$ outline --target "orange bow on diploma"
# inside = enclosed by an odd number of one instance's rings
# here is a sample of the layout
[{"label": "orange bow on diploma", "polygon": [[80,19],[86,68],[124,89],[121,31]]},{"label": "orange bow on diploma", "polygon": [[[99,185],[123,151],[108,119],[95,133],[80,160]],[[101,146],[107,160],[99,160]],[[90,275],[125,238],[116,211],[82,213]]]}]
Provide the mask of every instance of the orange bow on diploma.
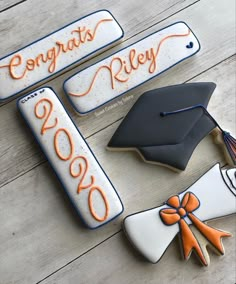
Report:
[{"label": "orange bow on diploma", "polygon": [[214,246],[220,254],[224,255],[224,249],[222,245],[221,238],[224,237],[229,237],[232,235],[230,233],[215,229],[207,225],[197,218],[193,213],[196,210],[200,207],[200,202],[198,198],[191,192],[187,192],[184,196],[181,203],[178,195],[170,197],[166,203],[166,204],[172,208],[165,208],[159,211],[160,217],[164,224],[169,226],[178,223],[179,225],[180,234],[183,248],[183,254],[186,261],[190,256],[193,249],[194,249],[199,257],[202,263],[207,267],[208,263],[204,255],[201,247],[196,237],[185,220],[186,216],[190,219],[192,223],[210,243],[210,244]]}]

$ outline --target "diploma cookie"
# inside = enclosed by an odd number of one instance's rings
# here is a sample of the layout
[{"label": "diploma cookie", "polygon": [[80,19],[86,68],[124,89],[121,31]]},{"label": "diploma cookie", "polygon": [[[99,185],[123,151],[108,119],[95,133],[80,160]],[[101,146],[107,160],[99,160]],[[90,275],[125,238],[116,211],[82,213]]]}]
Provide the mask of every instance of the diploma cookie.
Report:
[{"label": "diploma cookie", "polygon": [[110,221],[123,212],[123,205],[117,193],[112,184],[101,167],[77,128],[71,119],[58,98],[51,88],[46,87],[37,90],[23,97],[18,100],[18,108],[28,124],[63,186],[72,203],[83,221],[89,228],[94,229]]},{"label": "diploma cookie", "polygon": [[224,255],[224,250],[222,242],[222,237],[230,237],[230,233],[214,228],[206,224],[205,221],[225,216],[236,213],[236,208],[235,204],[236,200],[235,189],[232,184],[235,184],[235,177],[236,169],[230,170],[232,179],[226,174],[228,170],[221,170],[219,164],[216,164],[198,180],[183,192],[177,195],[170,197],[164,205],[128,216],[124,219],[123,226],[127,237],[138,251],[151,262],[155,263],[159,261],[176,235],[179,234],[181,240],[184,259],[188,260],[193,250],[199,258],[202,264],[206,266],[211,262],[206,247],[207,245],[220,255]]},{"label": "diploma cookie", "polygon": [[163,165],[175,170],[185,170],[189,160],[194,150],[200,141],[207,135],[212,132],[213,136],[224,150],[226,158],[231,167],[236,165],[236,140],[231,136],[229,132],[223,130],[206,109],[212,94],[216,86],[214,83],[207,82],[205,83],[193,83],[170,86],[149,91],[143,94],[134,105],[121,123],[108,144],[107,149],[114,151],[123,151],[134,150],[138,152],[145,162]]},{"label": "diploma cookie", "polygon": [[5,100],[14,95],[50,77],[74,64],[80,62],[84,59],[90,57],[96,52],[104,50],[122,38],[124,33],[121,27],[111,13],[106,10],[101,10],[90,14],[38,40],[15,52],[0,59],[0,101]]},{"label": "diploma cookie", "polygon": [[154,33],[131,45],[77,73],[65,81],[64,86],[64,90],[75,109],[81,116],[92,111],[99,107],[158,75],[171,67],[193,55],[200,50],[200,43],[194,34],[186,24],[182,22],[178,22]]}]

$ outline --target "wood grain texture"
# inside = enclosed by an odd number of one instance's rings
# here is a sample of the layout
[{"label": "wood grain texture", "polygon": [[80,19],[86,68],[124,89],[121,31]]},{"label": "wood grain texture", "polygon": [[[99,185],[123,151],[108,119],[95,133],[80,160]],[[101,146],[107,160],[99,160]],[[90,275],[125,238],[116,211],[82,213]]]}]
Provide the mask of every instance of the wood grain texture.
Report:
[{"label": "wood grain texture", "polygon": [[[156,264],[149,263],[131,247],[123,232],[120,232],[102,244],[67,266],[41,283],[48,284],[78,283],[83,284],[105,284],[109,283],[116,284],[124,283],[128,284],[145,283],[151,284],[162,283],[180,284],[180,283],[203,284],[217,283],[220,284],[224,283],[226,284],[235,283],[235,264],[233,261],[235,258],[235,251],[231,248],[235,246],[235,241],[233,238],[225,239],[223,241],[226,253],[224,256],[217,256],[209,249],[211,263],[209,267],[205,268],[200,265],[198,260],[194,254],[190,258],[186,263],[181,257],[180,245],[178,237],[175,238],[160,261]],[[236,228],[235,217],[231,216],[220,220],[209,222],[209,225],[218,228],[223,228],[226,230],[233,230],[232,233],[236,234]]]},{"label": "wood grain texture", "polygon": [[[113,222],[96,231],[91,231],[84,229],[65,196],[51,168],[45,163],[31,170],[27,173],[1,188],[0,193],[0,224],[1,228],[0,239],[0,272],[2,283],[30,283],[39,281],[95,246],[120,230],[121,221],[124,216],[133,212],[156,206],[166,200],[169,196],[182,190],[192,183],[218,160],[224,162],[220,149],[212,144],[210,135],[202,141],[195,151],[185,172],[178,174],[164,168],[143,163],[135,153],[112,153],[105,150],[106,144],[120,122],[117,122],[87,139],[94,152],[114,184],[124,203],[125,213]],[[219,100],[224,100],[226,93],[228,98],[224,103],[225,108],[231,108],[235,92],[235,88],[232,82],[234,76],[232,70],[236,59],[231,58],[195,78],[194,81],[207,81],[211,80],[217,83],[219,92],[211,98],[211,111],[215,114],[221,111],[222,106]],[[186,277],[198,267],[194,260],[193,268],[183,269],[182,262],[176,264],[176,272]],[[229,126],[232,122],[232,116],[226,112],[222,117],[222,125]],[[136,260],[133,260],[127,269],[133,274],[138,269]],[[98,270],[98,283],[107,273]],[[153,278],[148,275],[149,268],[145,263],[147,281]],[[165,270],[163,276],[170,280],[169,271]],[[175,248],[175,259],[179,259],[179,250]],[[217,259],[221,266],[226,265],[224,261]],[[132,253],[127,246],[127,254],[133,257]],[[234,230],[229,223],[229,227],[223,227],[223,229]],[[120,273],[125,275],[125,265]],[[235,247],[231,244],[231,249],[235,252]],[[210,281],[204,273],[205,281]],[[119,249],[123,253],[124,247]],[[169,262],[170,256],[169,256],[166,261]]]},{"label": "wood grain texture", "polygon": [[[163,1],[151,0],[145,3],[141,0],[94,1],[70,0],[66,1],[29,0],[0,13],[0,35],[1,39],[0,57],[25,45],[66,24],[98,9],[106,8],[112,12],[125,30],[125,40],[122,44],[111,49],[67,73],[52,80],[47,84],[54,88],[62,99],[105,170],[113,182],[123,201],[125,208],[125,213],[114,221],[98,230],[92,231],[84,228],[64,193],[62,188],[16,108],[14,100],[0,107],[0,278],[0,284],[26,283],[35,283],[41,280],[45,283],[95,284],[138,283],[192,283],[196,284],[227,283],[236,283],[236,278],[234,264],[236,260],[236,250],[235,237],[224,240],[226,255],[220,258],[211,253],[211,266],[203,269],[193,255],[187,263],[182,261],[177,240],[173,242],[158,265],[152,265],[146,262],[132,248],[120,230],[122,218],[131,213],[159,205],[171,195],[182,190],[191,184],[218,160],[223,165],[225,161],[220,148],[213,144],[210,136],[206,137],[198,146],[193,155],[185,172],[177,174],[165,168],[146,164],[134,153],[114,153],[104,150],[107,143],[122,119],[140,95],[146,90],[187,81],[212,81],[218,84],[210,103],[209,110],[222,126],[235,134],[235,61],[235,0],[230,0],[226,2],[219,0],[185,1],[171,0]],[[184,62],[146,84],[127,94],[118,106],[114,106],[115,102],[107,106],[104,114],[100,114],[103,109],[83,118],[76,116],[66,100],[62,91],[62,83],[68,76],[131,43],[178,20],[186,21],[198,36],[202,45],[200,53],[188,61]],[[211,225],[235,233],[235,215],[224,219],[211,222]],[[8,5],[12,0],[0,1],[0,4]]]},{"label": "wood grain texture", "polygon": [[[7,9],[9,9],[18,4],[25,2],[27,0],[0,0],[0,13],[6,10]],[[1,29],[0,27],[0,32],[1,30]],[[0,25],[1,26],[1,23]]]},{"label": "wood grain texture", "polygon": [[95,1],[91,0],[83,1],[67,0],[65,6],[65,1],[61,0],[53,1],[44,0],[40,1],[31,1],[26,2],[22,5],[15,6],[14,8],[6,11],[0,15],[0,37],[7,40],[1,41],[0,57],[12,52],[64,26],[94,11],[102,9],[107,9],[112,12],[125,31],[125,37],[128,38],[134,35],[180,10],[197,1],[191,0],[173,0],[161,1],[149,0],[148,5],[143,5],[143,0],[129,0],[109,1],[105,0]]},{"label": "wood grain texture", "polygon": [[[81,118],[75,114],[65,98],[62,89],[62,82],[75,71],[73,70],[57,78],[50,82],[50,86],[52,86],[64,102],[67,109],[71,112],[75,122],[79,127],[83,135],[87,137],[120,119],[124,116],[139,96],[146,90],[172,84],[181,83],[190,79],[200,73],[235,53],[233,42],[235,41],[234,24],[234,1],[230,0],[229,4],[232,9],[227,8],[222,1],[218,0],[216,6],[216,1],[211,0],[199,2],[157,25],[134,37],[127,41],[119,47],[129,44],[137,40],[150,33],[178,20],[184,20],[190,25],[199,37],[202,44],[202,49],[199,54],[187,61],[180,64],[159,77],[128,93],[125,97],[128,101],[119,107],[115,107],[111,111],[107,111],[103,114],[99,115],[102,109],[91,115]],[[45,160],[42,155],[38,147],[35,147],[34,140],[29,131],[24,126],[23,120],[19,118],[15,105],[15,101],[1,107],[0,118],[0,128],[5,135],[1,135],[0,140],[2,160],[3,161],[0,165],[0,186],[10,181]],[[209,5],[214,7],[211,14],[204,17],[205,12]],[[81,69],[102,57],[101,56],[82,65]],[[216,30],[220,32],[218,37],[212,37]],[[199,15],[201,15],[203,26],[199,25]],[[222,12],[226,20],[221,22]],[[106,105],[106,110],[114,104]],[[208,22],[209,29],[205,28],[206,22]],[[14,146],[14,155],[12,155],[12,149]]]},{"label": "wood grain texture", "polygon": [[[48,34],[57,30],[67,24],[93,12],[100,9],[107,9],[111,11],[120,23],[125,32],[125,39],[133,36],[147,28],[155,23],[159,22],[198,1],[199,0],[170,0],[162,2],[153,0],[150,0],[147,8],[150,12],[143,14],[143,4],[142,0],[135,1],[133,0],[128,2],[123,0],[113,3],[105,0],[95,1],[90,0],[85,2],[70,0],[68,0],[65,9],[64,1],[61,0],[56,2],[44,0],[40,2],[30,1],[19,7],[14,7],[14,13],[15,17],[9,23],[9,17],[11,17],[12,11],[3,13],[0,19],[0,26],[2,26],[2,30],[0,30],[0,36],[3,38],[7,38],[10,40],[1,42],[1,47],[6,49],[9,53],[19,49]],[[37,87],[53,79],[59,75],[53,75],[50,79],[46,79],[42,82],[35,85]],[[16,98],[15,96],[7,101],[0,104],[0,107]],[[61,72],[63,74],[74,67],[71,66]],[[0,57],[7,54],[1,54],[1,50],[4,52],[2,48],[0,51]],[[27,17],[18,17],[26,14],[27,14]],[[62,86],[62,79],[60,82],[60,89]],[[21,93],[22,94],[28,92],[26,90]],[[71,19],[68,23],[68,17]],[[10,29],[12,33],[8,33]],[[32,90],[32,86],[28,91]],[[132,19],[131,15],[135,16]]]}]

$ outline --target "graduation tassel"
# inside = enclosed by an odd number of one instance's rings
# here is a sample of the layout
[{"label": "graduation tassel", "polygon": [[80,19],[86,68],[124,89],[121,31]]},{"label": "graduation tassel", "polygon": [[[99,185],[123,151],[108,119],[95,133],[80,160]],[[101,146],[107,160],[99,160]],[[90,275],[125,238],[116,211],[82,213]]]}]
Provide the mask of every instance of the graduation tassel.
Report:
[{"label": "graduation tassel", "polygon": [[234,165],[236,165],[236,140],[235,138],[231,136],[229,132],[223,131],[222,134],[224,142],[229,153],[233,161]]},{"label": "graduation tassel", "polygon": [[201,108],[208,117],[214,122],[221,132],[222,136],[222,139],[226,147],[227,151],[229,155],[232,160],[234,166],[236,166],[236,139],[230,135],[230,133],[222,129],[220,126],[207,110],[203,105],[198,104],[198,105],[193,106],[168,112],[162,112],[159,114],[163,117],[174,114],[176,114],[191,110],[198,108]]}]

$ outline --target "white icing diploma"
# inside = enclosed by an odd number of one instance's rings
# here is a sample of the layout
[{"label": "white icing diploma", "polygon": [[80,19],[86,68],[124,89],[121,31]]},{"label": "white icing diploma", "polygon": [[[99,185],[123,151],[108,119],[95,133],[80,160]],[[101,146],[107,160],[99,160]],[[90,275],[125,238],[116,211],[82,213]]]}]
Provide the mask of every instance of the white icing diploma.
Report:
[{"label": "white icing diploma", "polygon": [[94,229],[110,221],[123,212],[123,206],[119,197],[112,184],[101,167],[80,133],[54,92],[49,88],[42,88],[31,93],[18,100],[18,107],[41,147],[58,177],[62,184],[67,194],[82,220],[89,228]]},{"label": "white icing diploma", "polygon": [[124,33],[122,29],[116,20],[110,12],[105,10],[100,10],[86,16],[48,35],[15,52],[0,59],[0,101],[5,100],[35,84],[40,82],[66,68],[78,62],[82,62],[82,60],[89,57],[96,52],[104,50],[122,38]]},{"label": "white icing diploma", "polygon": [[[200,207],[194,211],[193,214],[202,221],[204,221],[221,217],[236,213],[236,191],[233,185],[235,182],[235,177],[236,169],[226,170],[221,171],[219,164],[216,164],[198,180],[185,191],[179,194],[179,199],[181,200],[187,192],[191,192],[200,200]],[[129,239],[133,244],[150,262],[154,263],[158,262],[173,239],[179,231],[179,227],[178,223],[168,226],[162,222],[160,215],[160,210],[169,207],[166,203],[165,205],[128,216],[124,220],[124,229]],[[184,219],[189,225],[192,222],[187,218]]]},{"label": "white icing diploma", "polygon": [[75,109],[80,115],[84,115],[90,112],[134,88],[147,81],[187,58],[197,53],[200,49],[200,43],[194,34],[186,24],[182,22],[178,22],[152,34],[89,67],[79,72],[65,81],[64,86],[64,90]]}]

